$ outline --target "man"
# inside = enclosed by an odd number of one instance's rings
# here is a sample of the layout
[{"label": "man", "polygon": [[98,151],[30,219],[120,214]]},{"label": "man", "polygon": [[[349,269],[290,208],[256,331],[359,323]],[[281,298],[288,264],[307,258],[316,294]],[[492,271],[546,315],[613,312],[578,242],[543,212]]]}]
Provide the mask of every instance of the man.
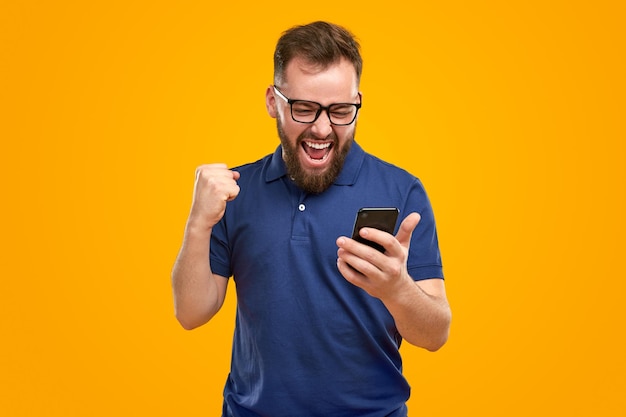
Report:
[{"label": "man", "polygon": [[[362,98],[359,88],[362,64],[358,43],[346,29],[322,21],[289,29],[278,41],[274,58],[274,84],[266,90],[266,106],[270,116],[276,119],[280,145],[274,153],[256,162],[230,170],[223,164],[204,165],[197,169],[193,203],[186,227],[183,244],[172,273],[176,315],[183,327],[190,330],[209,321],[222,305],[231,275],[236,283],[238,305],[231,368],[224,390],[223,416],[406,416],[410,388],[403,376],[399,347],[402,340],[434,352],[447,341],[450,319],[432,210],[420,181],[411,175],[368,154],[354,141],[355,127]],[[383,246],[384,253],[349,238],[359,207],[399,207],[402,221],[395,236],[373,228],[363,228],[360,236]]]}]

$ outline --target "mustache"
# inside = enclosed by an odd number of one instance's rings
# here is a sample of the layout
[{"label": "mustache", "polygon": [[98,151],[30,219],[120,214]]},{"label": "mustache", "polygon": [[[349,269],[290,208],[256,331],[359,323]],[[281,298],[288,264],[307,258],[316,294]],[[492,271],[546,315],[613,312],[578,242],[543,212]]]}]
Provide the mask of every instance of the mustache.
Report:
[{"label": "mustache", "polygon": [[301,144],[303,140],[332,140],[335,145],[338,141],[338,138],[334,131],[330,131],[332,132],[327,136],[323,138],[317,137],[311,133],[311,129],[309,128],[303,132],[298,136],[296,140],[297,144]]}]

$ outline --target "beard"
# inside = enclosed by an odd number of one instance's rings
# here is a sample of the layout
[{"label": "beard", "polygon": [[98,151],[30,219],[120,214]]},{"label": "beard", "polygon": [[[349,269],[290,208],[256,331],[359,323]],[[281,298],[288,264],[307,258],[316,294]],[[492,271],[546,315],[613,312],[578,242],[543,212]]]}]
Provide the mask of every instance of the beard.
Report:
[{"label": "beard", "polygon": [[326,139],[333,139],[332,149],[333,155],[329,166],[321,172],[310,172],[304,169],[298,157],[298,152],[302,145],[303,140],[311,137],[308,130],[302,133],[296,140],[293,146],[284,132],[280,121],[277,117],[277,129],[283,151],[283,159],[286,165],[287,173],[297,186],[306,192],[312,194],[318,194],[328,189],[334,182],[342,170],[345,160],[353,142],[353,138],[349,139],[340,149],[338,138],[333,131]]}]

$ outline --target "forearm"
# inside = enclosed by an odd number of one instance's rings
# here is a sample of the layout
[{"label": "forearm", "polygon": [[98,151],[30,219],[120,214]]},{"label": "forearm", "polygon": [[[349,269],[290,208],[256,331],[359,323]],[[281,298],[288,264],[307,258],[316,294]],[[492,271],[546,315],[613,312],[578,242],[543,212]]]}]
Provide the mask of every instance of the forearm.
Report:
[{"label": "forearm", "polygon": [[172,270],[172,283],[174,298],[175,313],[178,320],[185,329],[192,329],[208,322],[220,308],[223,301],[220,296],[220,292],[215,278],[212,273],[209,260],[210,242],[210,231],[196,229],[188,224],[180,252]]},{"label": "forearm", "polygon": [[[394,318],[399,333],[406,341],[416,346],[424,348],[430,351],[436,351],[446,343],[448,337],[451,318],[451,312],[445,294],[436,296],[431,295],[422,288],[418,283],[411,280],[406,280],[401,289],[383,302]],[[427,280],[437,284],[437,280]]]}]

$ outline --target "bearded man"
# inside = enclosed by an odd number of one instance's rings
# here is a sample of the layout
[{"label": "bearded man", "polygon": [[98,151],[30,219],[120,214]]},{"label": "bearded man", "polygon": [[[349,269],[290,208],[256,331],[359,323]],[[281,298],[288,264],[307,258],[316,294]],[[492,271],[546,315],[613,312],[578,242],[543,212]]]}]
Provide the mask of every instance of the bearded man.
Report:
[{"label": "bearded man", "polygon": [[[223,416],[322,416],[406,417],[410,387],[403,375],[399,347],[403,340],[433,352],[447,341],[451,315],[445,292],[441,260],[432,208],[420,181],[408,172],[370,155],[355,142],[356,123],[363,100],[359,87],[363,62],[354,36],[341,26],[321,21],[288,29],[278,41],[274,55],[274,83],[266,89],[266,105],[269,115],[276,120],[280,143],[275,152],[251,164],[230,169],[224,164],[208,164],[197,168],[194,197],[182,245],[172,273],[176,317],[184,328],[192,329],[207,323],[221,308],[230,278],[235,281],[237,297],[237,313],[231,367],[224,389]],[[402,220],[394,235],[371,227],[361,229],[360,236],[381,246],[382,252],[350,238],[356,212],[363,207],[398,207]]]}]

